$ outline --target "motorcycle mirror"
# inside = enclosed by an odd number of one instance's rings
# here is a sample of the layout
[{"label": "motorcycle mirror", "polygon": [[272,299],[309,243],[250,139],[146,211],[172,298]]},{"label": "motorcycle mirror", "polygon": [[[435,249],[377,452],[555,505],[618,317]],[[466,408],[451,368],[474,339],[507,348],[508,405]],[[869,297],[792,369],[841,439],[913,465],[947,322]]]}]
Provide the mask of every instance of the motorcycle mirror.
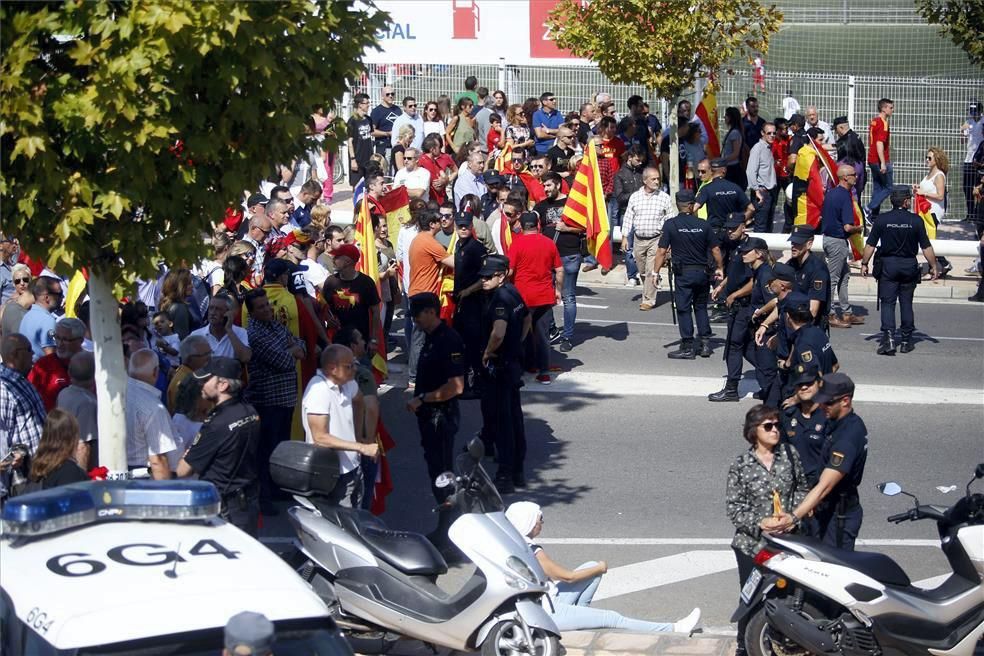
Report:
[{"label": "motorcycle mirror", "polygon": [[975,473],[975,478],[979,479],[984,478],[984,463],[980,463],[976,468]]},{"label": "motorcycle mirror", "polygon": [[478,438],[473,438],[468,444],[468,453],[474,460],[479,461],[485,456],[485,450],[483,442]]},{"label": "motorcycle mirror", "polygon": [[885,482],[877,485],[877,489],[883,494],[887,496],[895,496],[902,493],[902,488],[897,482]]},{"label": "motorcycle mirror", "polygon": [[435,487],[442,489],[448,487],[454,483],[455,477],[452,472],[448,471],[440,474],[435,480]]}]

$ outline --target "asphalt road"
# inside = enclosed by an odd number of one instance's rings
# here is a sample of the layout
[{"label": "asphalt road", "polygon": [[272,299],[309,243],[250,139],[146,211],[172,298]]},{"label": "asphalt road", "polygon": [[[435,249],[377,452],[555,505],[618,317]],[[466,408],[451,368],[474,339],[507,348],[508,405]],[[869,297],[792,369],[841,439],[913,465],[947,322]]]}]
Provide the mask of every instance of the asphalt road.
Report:
[{"label": "asphalt road", "polygon": [[[725,478],[730,461],[745,447],[739,431],[745,411],[756,402],[747,397],[737,404],[710,404],[703,396],[724,384],[720,346],[709,360],[673,361],[664,356],[678,338],[665,292],[654,312],[638,311],[638,289],[603,287],[582,290],[574,351],[554,358],[562,371],[549,388],[530,381],[524,394],[529,453],[527,461],[530,488],[505,500],[533,499],[544,508],[545,525],[541,542],[554,559],[573,567],[586,560],[606,560],[611,570],[596,605],[646,619],[675,619],[701,605],[706,627],[725,630],[737,596],[737,578],[729,545],[733,530],[724,511]],[[944,304],[918,303],[915,322],[922,335],[913,353],[892,358],[875,356],[877,317],[869,317],[867,325],[833,332],[832,343],[843,368],[871,400],[855,403],[869,430],[870,449],[862,496],[865,517],[861,537],[876,543],[865,547],[895,556],[915,582],[946,573],[946,562],[938,548],[925,543],[937,538],[933,523],[890,525],[883,518],[908,506],[905,497],[885,498],[874,489],[877,481],[896,480],[926,503],[951,504],[984,456],[984,306],[953,302]],[[385,418],[398,446],[389,453],[396,487],[384,518],[394,527],[428,532],[433,527],[432,500],[413,417],[403,407],[407,398],[397,374],[382,398]],[[461,445],[481,427],[477,401],[464,402],[458,441]],[[289,533],[281,518],[267,525],[267,535],[284,537]],[[746,395],[755,389],[753,378],[742,383]],[[935,487],[953,485],[958,489],[945,495]],[[716,336],[723,339],[726,326],[714,324]],[[874,303],[861,305],[875,314]]]}]

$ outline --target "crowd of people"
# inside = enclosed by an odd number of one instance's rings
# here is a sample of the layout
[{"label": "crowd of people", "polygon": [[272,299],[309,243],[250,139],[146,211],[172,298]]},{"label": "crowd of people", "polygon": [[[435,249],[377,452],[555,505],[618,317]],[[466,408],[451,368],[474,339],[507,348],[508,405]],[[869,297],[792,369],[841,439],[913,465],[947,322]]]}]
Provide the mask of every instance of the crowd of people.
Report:
[{"label": "crowd of people", "polygon": [[[922,249],[932,278],[944,267],[930,245],[923,219],[910,211],[914,191],[927,199],[937,222],[945,213],[947,155],[937,147],[927,149],[927,174],[917,186],[894,185],[889,144],[893,101],[882,98],[870,123],[867,149],[843,116],[824,123],[814,107],[766,122],[754,97],[725,110],[721,153],[708,153],[709,131],[686,100],[677,104],[680,191],[669,197],[670,136],[640,96],[629,97],[624,117],[605,92],[564,114],[551,91],[513,104],[468,78],[463,93],[422,104],[385,86],[378,107],[356,93],[346,135],[350,181],[357,190],[355,213],[369,215],[376,263],[365,262],[368,250],[353,228],[330,222],[332,154],[319,149],[317,138],[332,126],[332,117],[316,107],[308,126],[313,146],[305,158],[279,167],[216,225],[208,260],[166,263],[118,308],[127,379],[125,415],[127,468],[157,479],[196,476],[217,485],[225,518],[255,535],[259,514],[274,515],[283,494],[269,478],[269,458],[279,443],[292,437],[338,452],[339,476],[328,502],[381,511],[385,425],[401,418],[382,416],[377,393],[382,371],[372,356],[399,348],[407,355],[408,411],[416,418],[429,480],[452,468],[462,400],[481,399],[482,440],[497,462],[494,484],[505,495],[527,486],[526,441],[521,392],[526,371],[542,386],[553,382],[552,347],[565,354],[576,348],[577,275],[601,266],[587,251],[585,228],[564,218],[567,195],[586,148],[595,148],[610,225],[619,230],[628,286],[641,285],[641,311],[655,309],[666,265],[681,342],[669,358],[685,360],[712,356],[711,322],[726,321],[726,385],[708,400],[738,402],[743,360],[754,366],[760,403],[746,414],[745,438],[751,447],[734,462],[728,477],[728,513],[736,527],[735,547],[741,575],[747,574],[763,531],[801,530],[851,549],[862,519],[857,492],[866,457],[866,427],[852,410],[854,383],[842,373],[828,331],[863,324],[848,295],[853,236],[866,234],[860,273],[879,278],[883,355],[914,350],[912,294],[922,275],[915,256]],[[0,458],[0,496],[62,484],[99,472],[96,383],[88,296],[82,272],[67,280],[45,268],[30,246],[5,233],[0,236]],[[837,163],[816,230],[794,220],[805,182],[794,174],[798,157],[818,143]],[[979,103],[972,106],[963,181],[977,226],[983,225],[984,141]],[[395,235],[379,199],[395,187],[406,187],[409,204]],[[791,257],[778,264],[765,241],[748,234],[773,232],[776,213],[789,235]],[[446,507],[429,537],[444,549],[453,512]],[[575,574],[553,564],[550,570],[566,581],[590,581],[594,575]],[[860,222],[855,211],[869,181],[873,192]],[[390,332],[400,311],[404,320],[402,344]],[[811,252],[815,234],[823,234],[823,255]],[[448,490],[431,486],[438,504],[445,503]],[[901,331],[896,339],[895,304],[901,308]],[[580,623],[594,614],[570,609]]]}]

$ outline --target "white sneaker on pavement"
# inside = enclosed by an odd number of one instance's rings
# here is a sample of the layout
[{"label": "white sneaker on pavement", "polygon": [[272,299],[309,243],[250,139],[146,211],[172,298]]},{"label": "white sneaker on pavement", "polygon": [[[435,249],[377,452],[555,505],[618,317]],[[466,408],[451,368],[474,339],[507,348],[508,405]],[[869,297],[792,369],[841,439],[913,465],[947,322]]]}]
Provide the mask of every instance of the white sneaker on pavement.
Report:
[{"label": "white sneaker on pavement", "polygon": [[639,286],[640,284],[639,280],[636,278],[629,278],[625,284],[625,287],[630,287],[630,288]]},{"label": "white sneaker on pavement", "polygon": [[673,628],[673,632],[690,635],[700,626],[701,612],[699,607],[694,609],[690,614],[674,623]]}]

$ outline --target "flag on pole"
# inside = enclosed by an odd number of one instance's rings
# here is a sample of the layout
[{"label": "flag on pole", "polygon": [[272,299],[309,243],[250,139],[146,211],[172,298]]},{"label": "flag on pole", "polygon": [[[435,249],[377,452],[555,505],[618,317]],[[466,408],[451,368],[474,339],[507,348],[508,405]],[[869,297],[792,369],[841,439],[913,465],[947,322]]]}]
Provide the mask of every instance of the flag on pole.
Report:
[{"label": "flag on pole", "polygon": [[798,150],[793,176],[795,180],[794,184],[805,190],[796,195],[794,225],[808,225],[816,229],[820,224],[823,201],[827,190],[836,184],[836,168],[827,152],[810,137],[809,142]]},{"label": "flag on pole", "polygon": [[[369,203],[363,201],[360,205],[354,228],[355,240],[361,251],[361,256],[356,266],[357,271],[369,276],[379,288],[379,276],[377,251],[375,243],[375,236],[369,211]],[[374,353],[371,361],[373,373],[377,383],[381,383],[386,377],[388,372],[386,346],[386,337],[383,333],[381,321],[377,312],[376,325],[372,327],[377,336]]]},{"label": "flag on pole", "polygon": [[713,90],[713,82],[709,81],[708,85],[703,92],[702,97],[695,114],[702,124],[706,132],[707,136],[706,153],[709,158],[717,158],[721,155],[720,146],[717,134],[718,118],[716,96]]},{"label": "flag on pole", "polygon": [[931,241],[937,239],[937,232],[938,222],[931,210],[931,205],[928,199],[924,195],[916,193],[914,198],[913,209],[916,214],[921,217],[925,225],[927,236]]},{"label": "flag on pole", "polygon": [[603,270],[611,269],[613,262],[608,215],[600,175],[598,157],[595,144],[590,141],[585,149],[584,156],[578,168],[561,217],[567,224],[585,229],[589,254],[594,255]]},{"label": "flag on pole", "polygon": [[379,198],[378,204],[385,216],[386,222],[389,232],[389,238],[395,243],[401,226],[410,218],[409,203],[409,195],[406,186],[399,186],[386,193]]}]

